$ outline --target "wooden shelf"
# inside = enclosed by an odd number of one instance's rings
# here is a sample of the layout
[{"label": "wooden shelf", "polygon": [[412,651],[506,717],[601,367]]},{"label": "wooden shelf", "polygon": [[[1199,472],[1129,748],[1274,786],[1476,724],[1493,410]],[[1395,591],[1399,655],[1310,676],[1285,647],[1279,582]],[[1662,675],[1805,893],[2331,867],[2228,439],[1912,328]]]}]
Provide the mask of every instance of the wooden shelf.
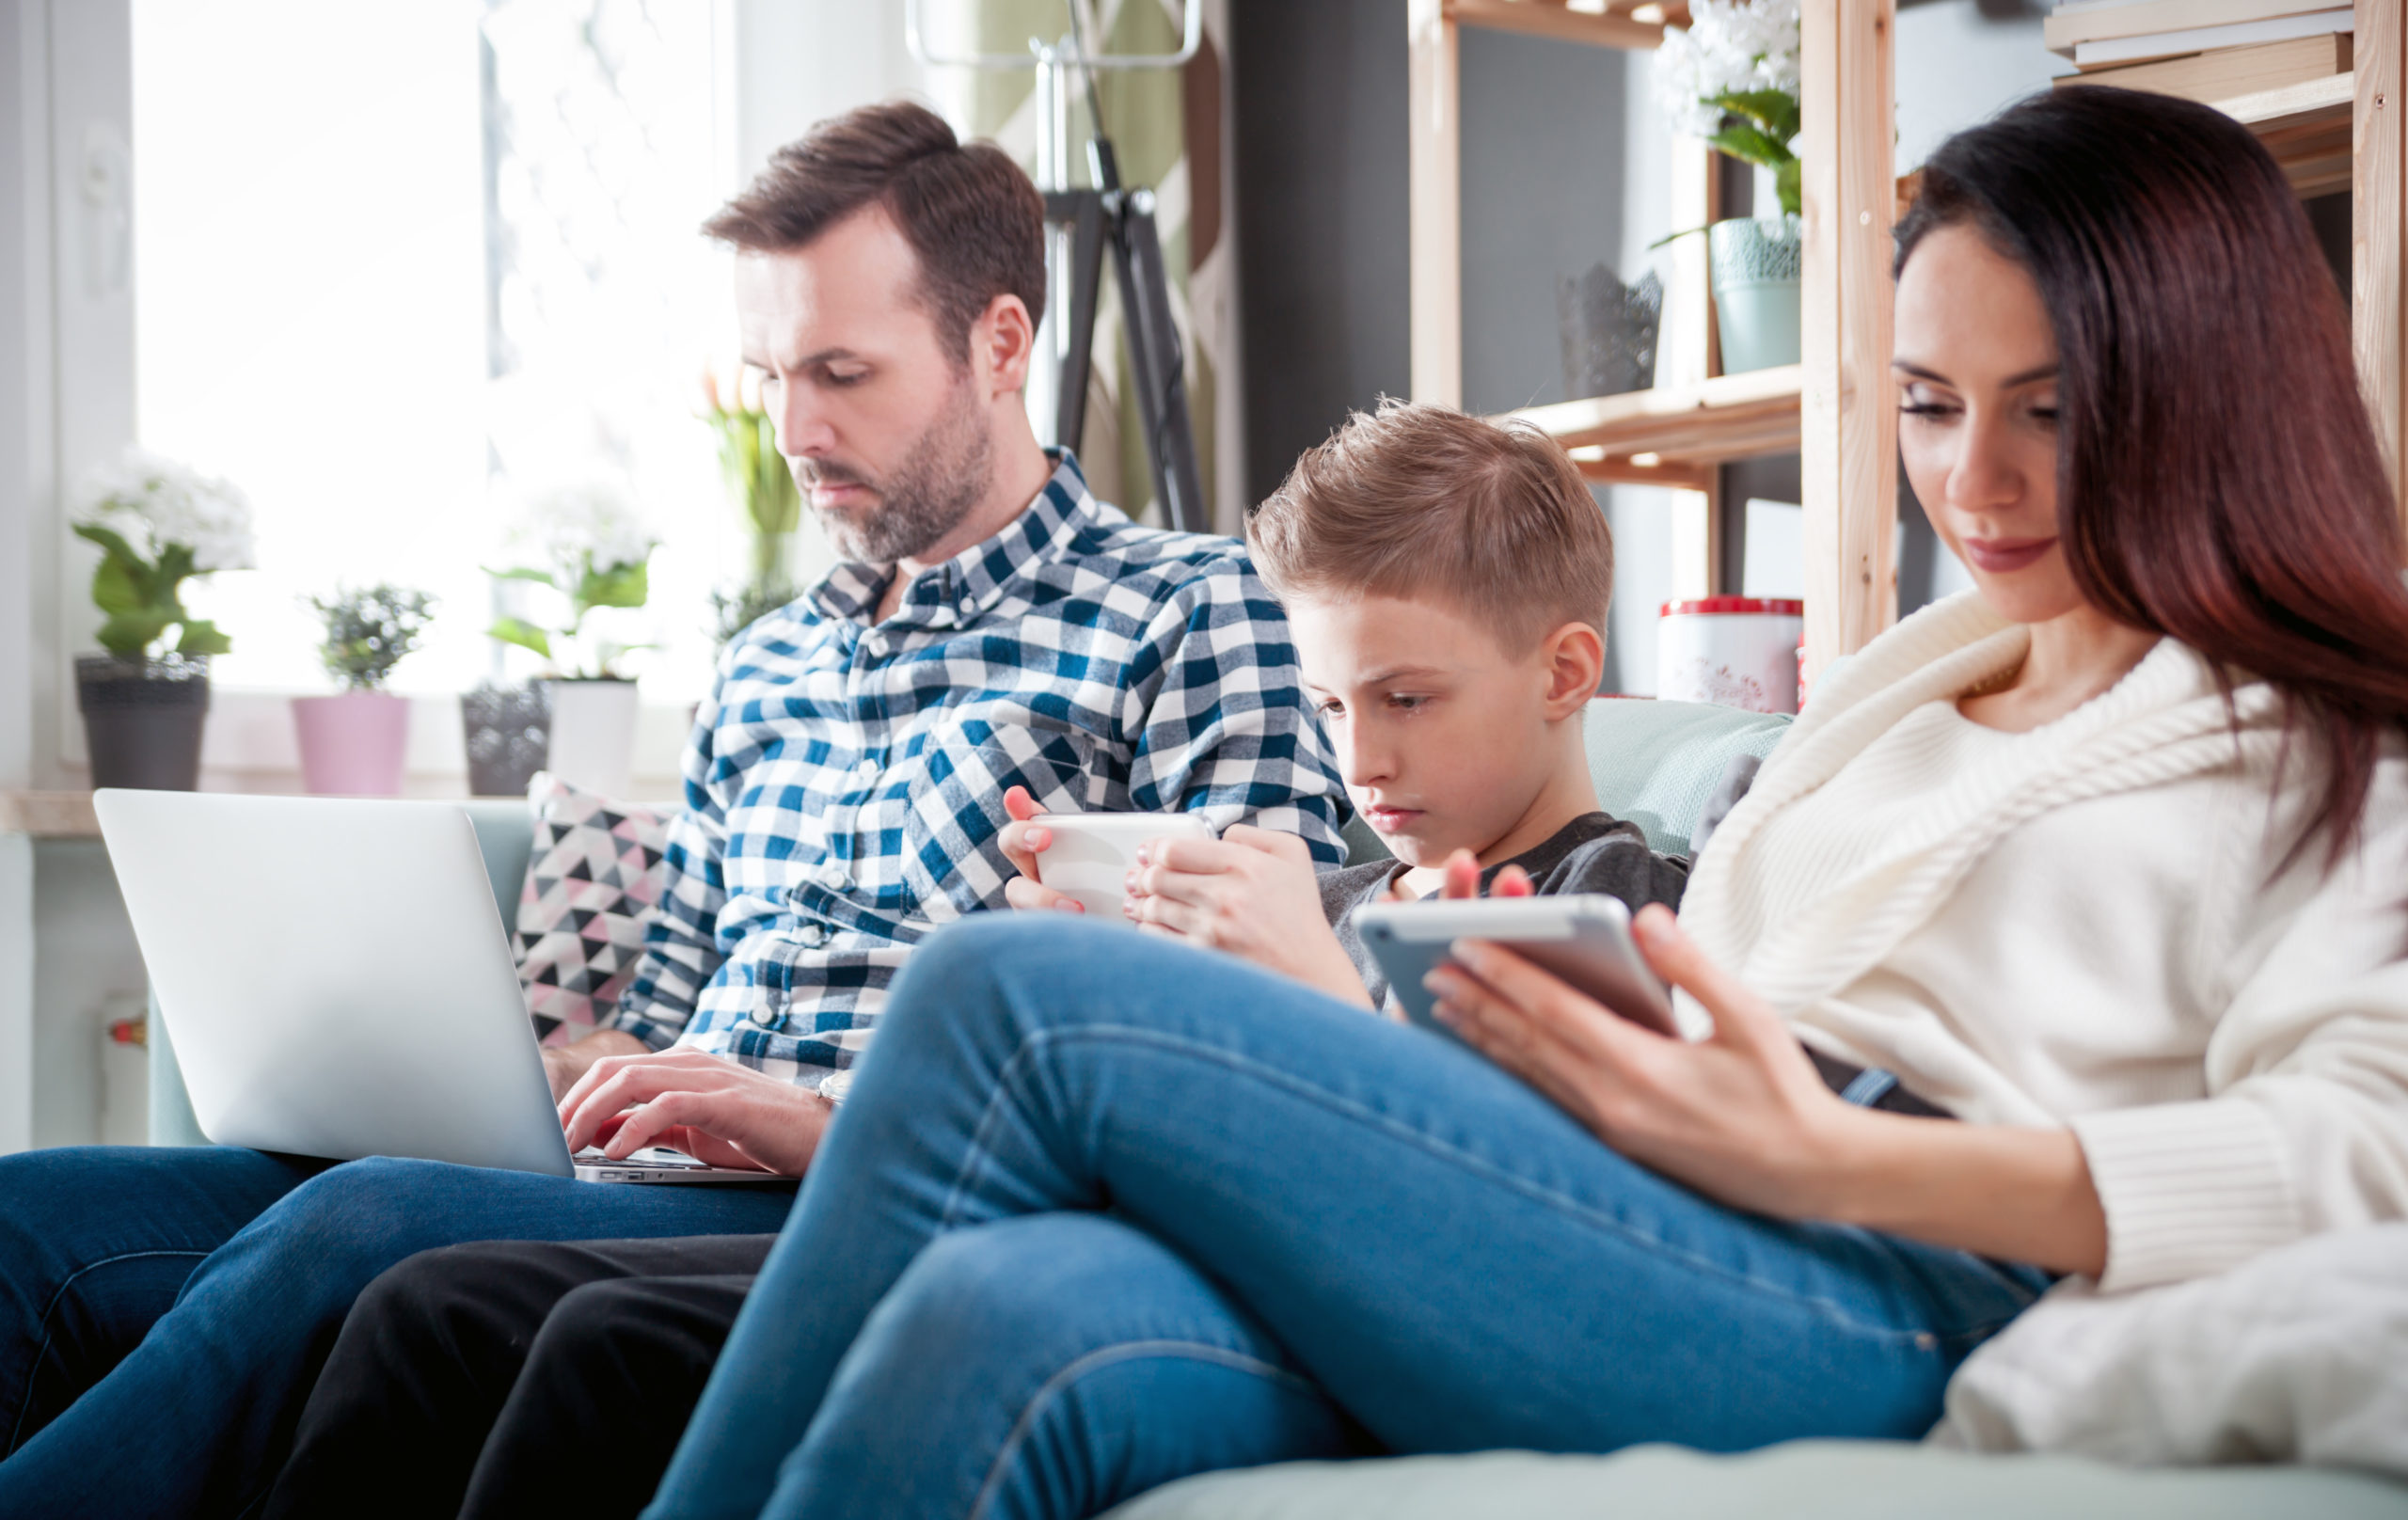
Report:
[{"label": "wooden shelf", "polygon": [[89,792],[0,791],[0,833],[22,833],[40,838],[99,838],[99,829]]},{"label": "wooden shelf", "polygon": [[2251,127],[2287,174],[2297,192],[2305,198],[2346,190],[2352,186],[2355,74],[2351,72],[2215,103],[2216,108]]},{"label": "wooden shelf", "polygon": [[1533,423],[1562,444],[1592,479],[1621,483],[1685,484],[1681,477],[1733,459],[1796,451],[1799,448],[1803,370],[1794,365],[1711,378],[1688,386],[1636,391],[1522,409],[1508,416]]}]

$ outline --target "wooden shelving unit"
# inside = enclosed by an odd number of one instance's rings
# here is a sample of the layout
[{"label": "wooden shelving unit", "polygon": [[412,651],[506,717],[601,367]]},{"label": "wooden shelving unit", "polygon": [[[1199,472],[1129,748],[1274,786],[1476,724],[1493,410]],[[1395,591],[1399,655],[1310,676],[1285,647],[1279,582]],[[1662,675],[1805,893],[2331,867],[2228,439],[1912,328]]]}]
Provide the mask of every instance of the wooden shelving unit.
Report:
[{"label": "wooden shelving unit", "polygon": [[1564,444],[1589,478],[1605,483],[1671,485],[1703,490],[1705,471],[1721,463],[1756,454],[1794,451],[1799,447],[1802,366],[1787,366],[1669,387],[1531,407],[1511,414],[1534,423]]},{"label": "wooden shelving unit", "polygon": [[[1735,376],[1718,375],[1701,246],[1668,289],[1657,389],[1528,409],[1520,413],[1563,441],[1591,480],[1672,487],[1676,495],[1676,585],[1683,595],[1716,592],[1715,466],[1732,459],[1797,449],[1801,457],[1809,673],[1861,646],[1895,620],[1896,415],[1891,372],[1890,228],[1915,187],[1894,176],[1893,0],[1805,0],[1801,24],[1803,138],[1821,147],[1805,154],[1801,365]],[[2353,334],[2363,391],[2392,468],[2403,521],[2408,521],[2401,461],[2408,458],[2408,304],[2402,297],[2400,257],[2408,235],[2408,35],[2399,0],[2354,0],[2353,73],[2220,103],[2258,134],[2304,197],[2353,190]],[[1560,0],[1412,0],[1409,9],[1413,396],[1461,404],[1460,219],[1456,30],[1461,24],[1497,27],[1595,45],[1650,49],[1686,13],[1615,0],[1576,11]],[[1718,214],[1703,145],[1685,145],[1674,173],[1674,226],[1699,225]]]}]

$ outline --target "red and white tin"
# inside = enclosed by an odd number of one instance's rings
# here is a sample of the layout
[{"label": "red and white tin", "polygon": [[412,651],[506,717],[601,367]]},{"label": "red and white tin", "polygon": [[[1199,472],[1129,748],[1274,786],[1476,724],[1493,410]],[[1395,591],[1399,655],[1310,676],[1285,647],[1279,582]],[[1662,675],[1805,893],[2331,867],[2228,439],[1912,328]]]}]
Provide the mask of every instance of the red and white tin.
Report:
[{"label": "red and white tin", "polygon": [[1759,712],[1795,713],[1798,705],[1798,652],[1803,627],[1803,604],[1799,600],[1720,596],[1662,603],[1657,643],[1657,696],[1661,699],[1704,703]]}]

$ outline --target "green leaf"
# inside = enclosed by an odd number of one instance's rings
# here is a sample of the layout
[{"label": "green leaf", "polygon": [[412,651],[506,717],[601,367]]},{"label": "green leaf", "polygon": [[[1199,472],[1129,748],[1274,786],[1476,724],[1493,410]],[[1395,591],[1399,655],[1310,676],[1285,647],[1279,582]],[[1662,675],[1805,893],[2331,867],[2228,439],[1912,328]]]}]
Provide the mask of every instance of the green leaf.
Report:
[{"label": "green leaf", "polygon": [[129,562],[132,565],[148,569],[147,562],[121,535],[113,530],[97,524],[75,524],[72,529],[74,534],[101,546],[107,555]]},{"label": "green leaf", "polygon": [[548,660],[552,657],[549,639],[546,631],[519,618],[506,617],[498,620],[488,630],[488,637],[531,650]]},{"label": "green leaf", "polygon": [[1744,123],[1735,123],[1723,129],[1708,140],[1712,147],[1729,156],[1776,170],[1782,163],[1794,160],[1785,148],[1776,143],[1756,127]]},{"label": "green leaf", "polygon": [[148,568],[111,553],[96,566],[91,585],[91,597],[98,610],[115,616],[159,610],[159,626],[175,621],[171,609],[161,609],[152,593]]},{"label": "green leaf", "polygon": [[119,658],[139,659],[149,646],[175,620],[138,609],[110,615],[96,635],[103,648]]},{"label": "green leaf", "polygon": [[497,569],[483,566],[486,574],[498,579],[510,580],[526,580],[547,585],[553,585],[554,576],[548,571],[522,567],[507,569]]},{"label": "green leaf", "polygon": [[586,610],[599,607],[629,609],[643,607],[648,595],[648,574],[645,561],[604,569],[589,569],[573,597],[580,614]]},{"label": "green leaf", "polygon": [[1792,215],[1802,215],[1801,162],[1794,158],[1775,169],[1776,195],[1783,211]]},{"label": "green leaf", "polygon": [[1786,145],[1798,135],[1800,124],[1800,104],[1796,97],[1782,89],[1766,89],[1729,92],[1709,99],[1706,103],[1730,113],[1747,118],[1786,151]]},{"label": "green leaf", "polygon": [[224,655],[230,653],[231,640],[208,620],[192,619],[184,621],[177,653],[189,657]]}]

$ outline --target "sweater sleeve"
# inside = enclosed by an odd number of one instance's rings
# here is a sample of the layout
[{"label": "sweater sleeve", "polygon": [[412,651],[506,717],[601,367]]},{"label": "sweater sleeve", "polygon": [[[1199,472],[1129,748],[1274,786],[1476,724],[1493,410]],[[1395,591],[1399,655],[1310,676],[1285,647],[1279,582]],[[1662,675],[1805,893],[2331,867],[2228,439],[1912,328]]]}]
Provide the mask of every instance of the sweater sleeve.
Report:
[{"label": "sweater sleeve", "polygon": [[2205,1100],[2099,1112],[2071,1119],[2107,1217],[2110,1251],[2101,1288],[2116,1290],[2203,1276],[2308,1234],[2408,1217],[2408,823],[2395,761],[2376,789],[2359,846],[2327,875],[2320,838],[2278,879],[2255,878],[2234,942],[2224,948],[2231,992],[2207,1047]]}]

